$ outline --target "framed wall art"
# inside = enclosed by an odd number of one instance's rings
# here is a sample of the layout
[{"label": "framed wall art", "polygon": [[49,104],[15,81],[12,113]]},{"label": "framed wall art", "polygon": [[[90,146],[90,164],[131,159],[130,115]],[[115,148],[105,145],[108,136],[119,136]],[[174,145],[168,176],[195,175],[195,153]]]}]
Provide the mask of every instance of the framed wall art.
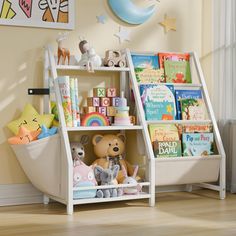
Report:
[{"label": "framed wall art", "polygon": [[0,25],[13,25],[18,26],[39,27],[46,28],[69,29],[74,29],[74,16],[75,4],[74,0],[0,0]]}]

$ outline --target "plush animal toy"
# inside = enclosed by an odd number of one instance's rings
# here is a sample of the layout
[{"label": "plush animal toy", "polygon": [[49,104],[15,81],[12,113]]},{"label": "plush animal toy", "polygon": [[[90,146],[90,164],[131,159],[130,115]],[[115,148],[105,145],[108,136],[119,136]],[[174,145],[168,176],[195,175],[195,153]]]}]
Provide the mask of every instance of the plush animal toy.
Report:
[{"label": "plush animal toy", "polygon": [[84,145],[88,144],[89,138],[87,135],[83,135],[80,140],[80,142],[71,142],[70,144],[72,157],[74,164],[74,166],[76,162],[79,161],[79,162],[83,160],[85,156]]},{"label": "plush animal toy", "polygon": [[[81,161],[77,161],[74,167],[73,172],[73,187],[83,187],[96,186],[97,184],[97,182],[95,178],[93,169]],[[74,190],[73,193],[73,198],[76,199],[88,198],[92,198],[96,196],[96,189],[91,189],[93,190]]]},{"label": "plush animal toy", "polygon": [[[115,165],[113,169],[103,169],[103,168],[99,166],[95,166],[94,171],[96,179],[100,184],[101,185],[113,185],[116,178],[119,170],[119,166],[117,165]],[[96,194],[98,198],[107,198],[121,196],[123,193],[124,192],[120,189],[115,188],[112,188],[108,189],[98,189]]]},{"label": "plush animal toy", "polygon": [[98,159],[93,162],[93,165],[97,165],[102,167],[103,169],[107,169],[111,168],[112,169],[115,165],[119,165],[119,170],[120,170],[116,179],[117,179],[118,183],[122,183],[125,177],[122,172],[121,169],[121,165],[123,165],[125,169],[129,176],[132,176],[134,173],[134,168],[130,163],[123,159],[122,154],[124,153],[125,147],[125,137],[124,135],[120,133],[116,135],[112,134],[102,135],[98,134],[93,137],[92,142],[94,146],[94,152],[96,155]]}]

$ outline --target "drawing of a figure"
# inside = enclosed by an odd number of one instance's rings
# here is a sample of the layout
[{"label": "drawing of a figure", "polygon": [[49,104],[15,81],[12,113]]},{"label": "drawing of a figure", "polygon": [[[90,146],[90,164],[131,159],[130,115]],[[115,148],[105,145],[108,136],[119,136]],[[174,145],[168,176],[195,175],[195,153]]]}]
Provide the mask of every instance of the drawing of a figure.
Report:
[{"label": "drawing of a figure", "polygon": [[38,4],[39,8],[42,10],[44,10],[44,13],[42,17],[42,20],[48,22],[69,23],[68,22],[68,0],[40,0]]}]

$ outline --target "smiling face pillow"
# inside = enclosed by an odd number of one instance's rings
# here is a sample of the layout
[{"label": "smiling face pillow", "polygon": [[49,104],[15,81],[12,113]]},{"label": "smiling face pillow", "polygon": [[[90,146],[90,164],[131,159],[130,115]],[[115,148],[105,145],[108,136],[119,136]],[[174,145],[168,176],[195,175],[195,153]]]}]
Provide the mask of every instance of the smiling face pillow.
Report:
[{"label": "smiling face pillow", "polygon": [[22,125],[30,131],[40,130],[40,129],[43,124],[48,128],[51,126],[54,116],[55,115],[50,114],[40,115],[35,109],[32,105],[28,104],[24,107],[24,109],[20,117],[17,119],[9,123],[7,126],[15,135],[18,133],[19,129]]}]

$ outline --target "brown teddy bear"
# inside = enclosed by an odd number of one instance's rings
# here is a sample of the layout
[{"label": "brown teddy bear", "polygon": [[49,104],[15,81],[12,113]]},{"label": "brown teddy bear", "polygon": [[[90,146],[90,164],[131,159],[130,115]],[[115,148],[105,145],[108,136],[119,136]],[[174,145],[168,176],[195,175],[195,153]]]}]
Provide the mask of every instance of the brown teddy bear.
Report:
[{"label": "brown teddy bear", "polygon": [[120,170],[118,174],[117,179],[118,183],[122,183],[125,178],[125,177],[122,172],[121,168],[122,164],[125,168],[128,174],[128,176],[132,176],[134,172],[135,167],[132,166],[132,165],[122,158],[122,154],[124,153],[125,147],[125,136],[122,134],[118,134],[116,135],[112,134],[102,135],[98,134],[93,137],[92,142],[94,146],[94,152],[96,155],[98,159],[93,162],[93,165],[98,165],[104,168],[105,169],[109,168],[113,168],[114,165],[118,165],[120,166]]}]

